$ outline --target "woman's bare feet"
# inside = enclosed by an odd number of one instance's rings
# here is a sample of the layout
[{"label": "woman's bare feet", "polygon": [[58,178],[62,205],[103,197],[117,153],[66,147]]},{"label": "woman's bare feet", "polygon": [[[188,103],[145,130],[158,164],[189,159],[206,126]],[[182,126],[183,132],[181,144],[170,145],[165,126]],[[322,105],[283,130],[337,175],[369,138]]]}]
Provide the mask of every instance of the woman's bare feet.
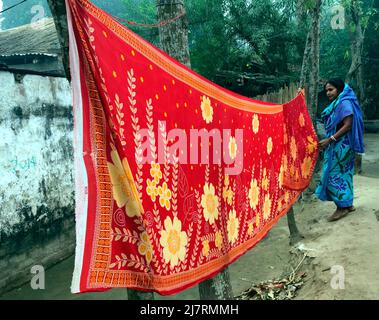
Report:
[{"label": "woman's bare feet", "polygon": [[347,208],[349,211],[350,212],[356,211],[356,209],[353,205]]},{"label": "woman's bare feet", "polygon": [[[350,209],[348,208],[337,208],[335,212],[327,219],[329,222],[336,221],[346,216],[350,211]],[[355,208],[354,209],[355,211]]]}]

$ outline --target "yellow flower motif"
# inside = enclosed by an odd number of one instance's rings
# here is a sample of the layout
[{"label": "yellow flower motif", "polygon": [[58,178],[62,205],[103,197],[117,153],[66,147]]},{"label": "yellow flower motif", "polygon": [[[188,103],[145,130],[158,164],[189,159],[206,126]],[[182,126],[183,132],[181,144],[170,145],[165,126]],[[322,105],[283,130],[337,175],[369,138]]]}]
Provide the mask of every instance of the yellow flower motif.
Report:
[{"label": "yellow flower motif", "polygon": [[203,246],[202,252],[203,256],[207,257],[209,254],[209,244],[208,240],[204,240],[202,244]]},{"label": "yellow flower motif", "polygon": [[233,198],[234,194],[233,191],[229,188],[226,193],[226,197],[228,205],[232,205]]},{"label": "yellow flower motif", "polygon": [[290,172],[291,176],[294,176],[295,174],[295,166],[292,164],[290,168]]},{"label": "yellow flower motif", "polygon": [[269,180],[268,182],[268,178],[269,177],[265,176],[264,177],[262,180],[262,188],[266,191],[268,190]]},{"label": "yellow flower motif", "polygon": [[204,120],[205,120],[207,124],[212,122],[213,118],[213,107],[211,106],[211,102],[209,98],[210,97],[202,96],[201,108],[202,112],[202,116]]},{"label": "yellow flower motif", "polygon": [[300,113],[299,117],[298,121],[299,119],[299,123],[301,127],[304,127],[305,123],[305,121],[303,113]]},{"label": "yellow flower motif", "polygon": [[289,201],[289,199],[290,195],[288,191],[287,192],[286,190],[284,199],[287,204]]},{"label": "yellow flower motif", "polygon": [[265,198],[263,206],[263,216],[266,221],[269,217],[271,210],[271,201],[269,197],[269,195],[265,195]]},{"label": "yellow flower motif", "polygon": [[138,192],[135,186],[132,174],[126,158],[121,162],[120,158],[116,150],[111,150],[111,158],[113,163],[107,162],[109,172],[111,180],[112,186],[112,190],[113,196],[119,208],[125,207],[126,214],[130,217],[139,216],[142,211],[139,200]]},{"label": "yellow flower motif", "polygon": [[153,180],[148,179],[146,180],[147,184],[146,191],[149,196],[150,196],[152,201],[155,201],[158,194],[158,188],[156,186],[156,182]]},{"label": "yellow flower motif", "polygon": [[262,184],[262,188],[266,191],[267,191],[269,186],[269,182],[266,171],[266,167],[263,172]]},{"label": "yellow flower motif", "polygon": [[297,147],[295,138],[292,135],[290,145],[291,155],[291,156],[293,159],[295,161],[297,157]]},{"label": "yellow flower motif", "polygon": [[229,152],[229,156],[230,154],[231,159],[235,159],[236,158],[237,150],[237,145],[235,137],[230,137],[230,140],[228,146]]},{"label": "yellow flower motif", "polygon": [[171,191],[168,188],[166,182],[165,182],[162,184],[163,185],[158,187],[158,193],[160,197],[159,202],[161,206],[166,208],[168,211],[170,208]]},{"label": "yellow flower motif", "polygon": [[252,235],[253,233],[253,228],[254,230],[253,225],[253,224],[251,221],[248,225],[248,232],[247,230],[248,235]]},{"label": "yellow flower motif", "polygon": [[286,144],[288,143],[288,136],[286,127],[285,125],[283,129],[284,131],[284,142],[283,140],[284,144]]},{"label": "yellow flower motif", "polygon": [[267,147],[267,153],[270,155],[272,151],[273,147],[273,145],[272,138],[270,137],[268,138]]},{"label": "yellow flower motif", "polygon": [[260,225],[260,216],[258,213],[256,216],[256,227],[258,228]]},{"label": "yellow flower motif", "polygon": [[[230,176],[226,175],[224,181],[225,186],[223,187],[223,191],[222,196],[224,201],[226,201],[227,200],[229,195],[229,191],[232,191],[228,188],[229,184],[229,177]],[[229,204],[229,201],[228,202]]]},{"label": "yellow flower motif", "polygon": [[187,236],[186,232],[182,231],[182,225],[180,220],[176,216],[172,221],[170,217],[167,217],[164,222],[164,230],[161,231],[160,243],[163,248],[163,257],[166,263],[170,263],[171,267],[177,266],[179,262],[184,260],[186,251],[187,241]]},{"label": "yellow flower motif", "polygon": [[238,237],[239,225],[239,221],[236,216],[236,212],[234,209],[229,212],[229,218],[227,224],[228,241],[232,244],[236,241]]},{"label": "yellow flower motif", "polygon": [[205,220],[212,224],[218,219],[218,213],[219,215],[218,208],[219,202],[218,198],[215,194],[215,189],[213,185],[211,184],[205,183],[203,190],[204,190],[204,193],[201,198],[201,204],[203,208],[203,211]]},{"label": "yellow flower motif", "polygon": [[286,171],[287,171],[288,167],[288,160],[287,155],[284,155],[283,158],[283,170]]},{"label": "yellow flower motif", "polygon": [[256,179],[252,179],[250,183],[249,196],[250,203],[250,207],[254,209],[255,210],[257,206],[259,199],[259,190],[258,183]]},{"label": "yellow flower motif", "polygon": [[148,232],[142,232],[142,234],[140,234],[140,241],[138,247],[138,251],[141,255],[145,255],[146,257],[147,264],[151,264],[150,263],[152,259],[152,247],[150,239],[147,233]]},{"label": "yellow flower motif", "polygon": [[162,173],[160,169],[160,164],[156,164],[155,162],[152,162],[151,165],[150,173],[157,185],[162,177]]},{"label": "yellow flower motif", "polygon": [[283,184],[284,176],[284,167],[285,166],[281,165],[279,174],[278,179],[280,189],[281,188]]},{"label": "yellow flower motif", "polygon": [[228,192],[228,188],[227,187],[223,187],[223,191],[222,196],[223,196],[223,200],[226,201]]},{"label": "yellow flower motif", "polygon": [[257,115],[255,114],[254,114],[252,122],[252,129],[255,134],[258,133],[259,129],[259,119]]},{"label": "yellow flower motif", "polygon": [[229,176],[227,175],[225,175],[224,182],[224,184],[226,187],[229,186]]},{"label": "yellow flower motif", "polygon": [[222,235],[220,231],[217,231],[215,235],[215,245],[219,251],[220,249],[221,251],[222,245],[223,238]]},{"label": "yellow flower motif", "polygon": [[312,154],[317,148],[317,142],[315,141],[314,140],[311,136],[308,136],[307,139],[309,143],[308,142],[307,149],[310,154]]},{"label": "yellow flower motif", "polygon": [[282,203],[280,200],[278,203],[277,209],[279,213],[281,212],[282,208]]},{"label": "yellow flower motif", "polygon": [[305,157],[302,163],[301,168],[301,175],[305,178],[307,178],[309,176],[312,164],[312,159],[308,156],[306,157]]},{"label": "yellow flower motif", "polygon": [[288,136],[285,132],[284,134],[284,144],[287,144],[288,142]]}]

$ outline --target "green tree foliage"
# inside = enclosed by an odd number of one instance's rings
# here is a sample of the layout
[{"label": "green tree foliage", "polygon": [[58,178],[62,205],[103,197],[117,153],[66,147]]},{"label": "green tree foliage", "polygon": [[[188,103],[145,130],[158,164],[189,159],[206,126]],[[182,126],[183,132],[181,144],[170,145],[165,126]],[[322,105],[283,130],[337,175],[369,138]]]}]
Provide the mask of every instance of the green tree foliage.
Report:
[{"label": "green tree foliage", "polygon": [[[299,79],[307,32],[309,28],[310,15],[315,0],[185,0],[189,29],[189,42],[192,68],[200,74],[226,88],[247,96],[253,96],[274,90],[291,81],[293,82]],[[347,23],[345,29],[333,29],[330,24],[333,16],[332,7],[338,4],[344,5],[347,16],[350,0],[324,0],[322,9],[320,59],[320,77],[322,81],[334,76],[345,78],[351,63],[351,55],[349,29],[353,27]],[[379,79],[379,13],[379,0],[361,0],[363,16],[362,23],[365,33],[363,56],[366,94],[369,103],[366,118],[379,118]],[[157,23],[156,0],[93,0],[94,3],[115,17],[147,25]],[[45,0],[30,0],[4,14],[3,29],[31,22],[33,16],[31,9],[33,5],[40,4],[46,9],[46,15],[51,15]],[[121,22],[157,47],[159,40],[158,28],[149,28]],[[3,0],[3,8],[18,3],[14,0]]]},{"label": "green tree foliage", "polygon": [[288,18],[285,12],[287,8],[285,4],[281,4],[270,0],[257,0],[253,1],[235,0],[212,1],[194,0],[186,2],[190,22],[191,40],[190,46],[192,64],[195,70],[219,84],[232,90],[248,96],[253,96],[265,92],[270,89],[276,89],[297,76],[299,63],[295,60],[301,59],[303,49],[299,41],[300,37],[296,30],[294,21]]},{"label": "green tree foliage", "polygon": [[351,57],[350,52],[350,46],[348,30],[346,29],[332,29],[331,22],[333,16],[332,9],[331,11],[332,6],[323,7],[323,11],[321,25],[321,29],[320,60],[320,78],[323,80],[327,80],[328,78],[337,77],[344,79],[349,69]]},{"label": "green tree foliage", "polygon": [[[276,89],[286,83],[298,81],[304,51],[306,35],[309,27],[311,11],[315,0],[185,0],[185,4],[189,23],[189,41],[192,69],[223,87],[247,96],[252,96]],[[320,58],[320,77],[322,81],[332,77],[345,78],[351,62],[350,42],[348,29],[333,29],[331,25],[333,14],[332,7],[341,3],[347,8],[347,3],[351,0],[324,0],[322,9]],[[364,0],[362,4],[365,15],[371,17],[367,21],[366,37],[364,54],[365,70],[367,77],[367,95],[378,99],[378,62],[378,36],[379,20],[374,8],[378,9],[379,0],[374,0],[375,4],[372,10],[368,10],[373,0]],[[94,2],[112,14],[124,19],[146,24],[156,24],[156,0],[117,0],[111,1],[95,0]],[[158,28],[146,28],[125,24],[154,45],[159,45]]]},{"label": "green tree foliage", "polygon": [[375,0],[372,11],[370,12],[371,16],[366,31],[365,38],[365,44],[364,49],[365,53],[363,61],[364,63],[364,70],[366,78],[366,87],[367,105],[365,109],[367,119],[379,119],[379,49],[379,0]]},{"label": "green tree foliage", "polygon": [[[189,23],[189,42],[192,68],[197,72],[224,87],[248,96],[253,96],[265,92],[270,89],[276,89],[287,82],[297,80],[303,48],[303,32],[296,30],[294,19],[289,18],[288,11],[295,1],[282,1],[260,0],[251,1],[233,0],[186,0],[185,4]],[[100,6],[112,14],[124,19],[146,24],[156,23],[156,5],[154,0],[122,0],[126,10],[119,14],[113,9],[107,7],[98,0]],[[155,45],[159,44],[157,28],[144,28],[126,24],[130,28],[147,40]]]},{"label": "green tree foliage", "polygon": [[[323,18],[321,24],[321,44],[320,49],[321,53],[320,74],[321,79],[325,80],[332,77],[339,77],[344,79],[350,67],[351,61],[351,53],[349,31],[354,31],[354,26],[348,17],[351,0],[343,0],[339,1],[330,1],[323,7]],[[379,118],[379,106],[377,102],[379,98],[379,87],[378,83],[379,77],[379,56],[378,52],[379,44],[379,0],[365,0],[360,2],[362,10],[362,27],[364,31],[363,63],[365,89],[367,98],[365,109],[365,116],[369,119]],[[333,14],[332,7],[337,4],[343,5],[345,9],[345,29],[333,29],[331,26],[331,21]],[[355,82],[350,84],[355,88]]]},{"label": "green tree foliage", "polygon": [[93,0],[93,3],[112,15],[117,18],[121,18],[120,22],[154,45],[158,46],[159,42],[159,34],[157,28],[141,27],[136,26],[126,22],[128,21],[146,25],[156,24],[156,7],[155,0],[115,0],[111,1],[99,0]]}]

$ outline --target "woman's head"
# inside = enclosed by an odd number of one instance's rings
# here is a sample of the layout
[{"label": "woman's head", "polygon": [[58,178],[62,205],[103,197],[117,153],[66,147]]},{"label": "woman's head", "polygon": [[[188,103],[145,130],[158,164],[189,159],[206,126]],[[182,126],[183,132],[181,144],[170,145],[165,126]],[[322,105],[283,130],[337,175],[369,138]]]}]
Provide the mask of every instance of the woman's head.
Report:
[{"label": "woman's head", "polygon": [[329,100],[333,100],[337,98],[339,94],[343,91],[345,86],[345,82],[341,79],[337,78],[332,78],[327,81],[324,87],[326,94],[329,99]]}]

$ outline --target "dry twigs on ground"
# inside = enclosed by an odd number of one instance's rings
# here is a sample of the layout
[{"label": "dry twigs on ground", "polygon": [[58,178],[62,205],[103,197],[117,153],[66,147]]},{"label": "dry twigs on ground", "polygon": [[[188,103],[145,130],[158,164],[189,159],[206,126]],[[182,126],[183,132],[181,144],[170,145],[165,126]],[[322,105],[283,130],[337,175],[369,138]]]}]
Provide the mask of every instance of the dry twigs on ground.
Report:
[{"label": "dry twigs on ground", "polygon": [[306,272],[298,272],[308,254],[304,253],[302,258],[296,267],[288,276],[278,280],[273,280],[262,282],[258,284],[254,284],[247,290],[243,292],[238,296],[234,297],[238,300],[289,300],[294,298],[298,289],[304,284],[304,279],[306,276]]}]

